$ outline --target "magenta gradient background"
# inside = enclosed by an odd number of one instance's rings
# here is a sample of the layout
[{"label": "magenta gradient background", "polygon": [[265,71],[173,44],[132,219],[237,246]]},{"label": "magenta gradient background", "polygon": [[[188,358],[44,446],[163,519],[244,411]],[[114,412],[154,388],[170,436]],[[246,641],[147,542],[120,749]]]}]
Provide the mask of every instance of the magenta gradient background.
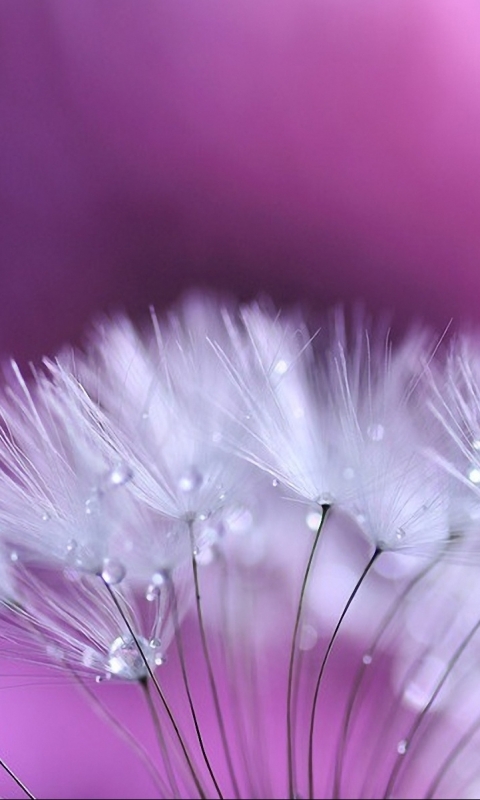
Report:
[{"label": "magenta gradient background", "polygon": [[[403,0],[163,0],[159,2],[68,0],[3,0],[0,9],[0,121],[1,129],[0,218],[0,353],[33,359],[79,336],[93,314],[121,306],[140,316],[151,302],[162,309],[192,285],[220,286],[245,299],[265,290],[280,303],[306,299],[316,309],[340,300],[365,299],[373,309],[391,308],[400,320],[420,316],[442,327],[449,319],[478,321],[480,264],[480,8],[476,0]],[[143,796],[142,769],[84,707],[70,687],[5,689],[1,692],[0,751],[42,797]]]}]

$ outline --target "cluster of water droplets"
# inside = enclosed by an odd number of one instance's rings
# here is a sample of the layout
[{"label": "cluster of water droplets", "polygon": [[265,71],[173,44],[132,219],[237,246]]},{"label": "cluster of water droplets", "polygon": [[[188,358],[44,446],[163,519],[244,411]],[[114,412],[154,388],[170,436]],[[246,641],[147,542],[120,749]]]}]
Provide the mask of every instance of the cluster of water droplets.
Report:
[{"label": "cluster of water droplets", "polygon": [[160,640],[156,638],[149,640],[142,636],[134,636],[129,633],[116,637],[109,648],[105,669],[106,675],[130,681],[138,681],[144,679],[160,665],[164,662]]}]

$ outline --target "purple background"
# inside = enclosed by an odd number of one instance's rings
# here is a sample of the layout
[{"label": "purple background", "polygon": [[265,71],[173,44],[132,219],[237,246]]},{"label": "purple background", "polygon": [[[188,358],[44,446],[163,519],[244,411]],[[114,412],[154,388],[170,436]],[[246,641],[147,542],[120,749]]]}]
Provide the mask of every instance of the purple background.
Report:
[{"label": "purple background", "polygon": [[[363,297],[373,309],[392,308],[400,319],[420,316],[442,327],[452,316],[456,322],[478,319],[480,252],[480,8],[475,0],[366,1],[334,0],[164,0],[157,2],[68,0],[3,0],[0,9],[0,352],[24,359],[38,356],[78,337],[94,313],[122,306],[140,316],[151,302],[161,309],[193,284],[222,287],[245,299],[265,290],[280,303],[306,299],[314,308]],[[83,706],[71,687],[12,689],[1,679],[0,752],[42,796],[142,796],[141,768]]]}]

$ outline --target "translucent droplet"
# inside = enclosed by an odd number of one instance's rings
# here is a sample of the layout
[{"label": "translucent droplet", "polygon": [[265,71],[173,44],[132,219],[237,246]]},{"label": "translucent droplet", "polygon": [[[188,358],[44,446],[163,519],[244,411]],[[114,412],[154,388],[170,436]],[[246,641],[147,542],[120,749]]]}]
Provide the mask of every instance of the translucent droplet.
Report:
[{"label": "translucent droplet", "polygon": [[96,490],[85,502],[85,514],[90,515],[97,513],[99,509],[99,505],[100,501],[99,494]]},{"label": "translucent droplet", "polygon": [[216,556],[216,552],[214,546],[205,546],[201,548],[194,548],[194,555],[196,563],[202,566],[206,566],[214,561]]},{"label": "translucent droplet", "polygon": [[275,477],[272,481],[272,486],[275,487],[275,488],[279,486],[279,480],[276,478]]},{"label": "translucent droplet", "polygon": [[19,561],[19,555],[17,551],[16,550],[12,550],[10,553],[10,558],[11,562],[15,563]]},{"label": "translucent droplet", "polygon": [[253,519],[251,511],[245,506],[240,504],[233,507],[229,508],[225,515],[224,520],[228,531],[235,533],[244,533],[250,529],[252,525]]},{"label": "translucent droplet", "polygon": [[374,423],[369,425],[367,429],[367,434],[369,438],[373,441],[377,442],[383,440],[385,434],[385,430],[383,425],[379,423]]},{"label": "translucent droplet", "polygon": [[96,683],[100,684],[111,679],[111,674],[107,673],[106,674],[98,675],[95,678]]},{"label": "translucent droplet", "polygon": [[126,572],[126,568],[119,560],[112,558],[105,558],[103,562],[101,576],[105,583],[109,585],[115,585],[121,582],[125,578]]},{"label": "translucent droplet", "polygon": [[473,448],[476,450],[480,450],[480,439],[476,438],[472,443]]},{"label": "translucent droplet", "polygon": [[318,496],[317,501],[319,505],[332,505],[334,502],[334,496],[329,492],[323,492]]},{"label": "translucent droplet", "polygon": [[152,575],[151,581],[147,587],[145,597],[148,602],[153,602],[159,598],[161,594],[162,588],[165,584],[167,580],[167,574],[161,571],[158,571]]},{"label": "translucent droplet", "polygon": [[68,555],[69,555],[73,554],[76,550],[78,545],[77,541],[75,539],[71,539],[67,542],[66,549]]},{"label": "translucent droplet", "polygon": [[42,521],[46,522],[50,520],[50,516],[47,512],[43,512],[41,517],[42,519]]},{"label": "translucent droplet", "polygon": [[362,661],[365,666],[370,665],[372,662],[372,655],[368,653],[367,653],[363,655]]},{"label": "translucent droplet", "polygon": [[112,468],[107,477],[108,484],[113,487],[122,486],[132,480],[133,476],[133,472],[129,466],[129,465],[124,462],[120,462]]},{"label": "translucent droplet", "polygon": [[312,531],[317,532],[321,521],[322,515],[315,511],[309,511],[306,516],[306,523],[308,528]]},{"label": "translucent droplet", "polygon": [[[107,672],[117,677],[127,680],[140,680],[148,675],[148,671],[145,661],[145,659],[152,670],[155,666],[155,654],[148,641],[143,636],[137,636],[136,640],[130,635],[126,634],[115,639],[110,647],[106,667]],[[143,658],[140,652],[140,648],[145,658]]]},{"label": "translucent droplet", "polygon": [[405,755],[408,749],[408,743],[406,739],[403,739],[398,742],[397,747],[397,753],[400,755]]},{"label": "translucent droplet", "polygon": [[280,359],[275,363],[274,368],[274,372],[278,375],[284,375],[288,370],[288,364],[284,359]]},{"label": "translucent droplet", "polygon": [[395,539],[400,542],[404,540],[406,536],[406,532],[403,528],[399,527],[395,532]]},{"label": "translucent droplet", "polygon": [[193,491],[201,486],[203,480],[201,475],[198,470],[194,467],[192,467],[183,474],[178,481],[178,485],[180,490],[187,493]]},{"label": "translucent droplet", "polygon": [[164,662],[164,658],[162,652],[160,639],[154,638],[149,641],[149,646],[152,652],[155,665],[158,666],[162,665]]},{"label": "translucent droplet", "polygon": [[474,467],[469,470],[468,477],[471,482],[477,485],[480,484],[480,469],[476,467]]},{"label": "translucent droplet", "polygon": [[142,419],[145,420],[149,418],[149,412],[147,411],[143,411],[141,417],[142,415]]}]

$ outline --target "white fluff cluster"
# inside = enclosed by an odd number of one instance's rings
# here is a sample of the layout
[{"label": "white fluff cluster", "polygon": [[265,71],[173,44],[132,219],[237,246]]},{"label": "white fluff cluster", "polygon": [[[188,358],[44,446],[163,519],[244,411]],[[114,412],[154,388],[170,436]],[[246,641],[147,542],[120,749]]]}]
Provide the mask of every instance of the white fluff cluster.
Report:
[{"label": "white fluff cluster", "polygon": [[[150,326],[141,332],[123,317],[97,323],[84,350],[66,350],[25,377],[13,362],[0,402],[0,500],[1,586],[7,635],[13,652],[21,629],[27,642],[63,666],[133,679],[144,675],[145,665],[132,642],[131,628],[143,643],[152,665],[160,662],[174,632],[164,589],[173,582],[182,615],[193,597],[190,558],[207,564],[221,547],[228,557],[236,530],[251,526],[255,503],[288,504],[288,497],[272,500],[264,476],[288,495],[302,499],[310,510],[331,504],[351,517],[375,550],[434,556],[440,551],[453,552],[452,535],[465,535],[475,551],[480,489],[480,361],[467,341],[455,342],[445,365],[436,364],[432,342],[424,331],[415,331],[394,345],[386,327],[372,328],[364,317],[350,321],[338,310],[313,329],[297,314],[278,315],[259,303],[236,309],[210,298],[194,297],[161,321],[153,313]],[[244,563],[271,558],[275,532],[263,533],[267,546],[245,536],[241,547]],[[114,588],[128,618],[127,628],[109,604],[104,585]],[[458,496],[464,498],[468,512],[459,531]],[[296,547],[293,535],[285,551],[289,560]]]}]

